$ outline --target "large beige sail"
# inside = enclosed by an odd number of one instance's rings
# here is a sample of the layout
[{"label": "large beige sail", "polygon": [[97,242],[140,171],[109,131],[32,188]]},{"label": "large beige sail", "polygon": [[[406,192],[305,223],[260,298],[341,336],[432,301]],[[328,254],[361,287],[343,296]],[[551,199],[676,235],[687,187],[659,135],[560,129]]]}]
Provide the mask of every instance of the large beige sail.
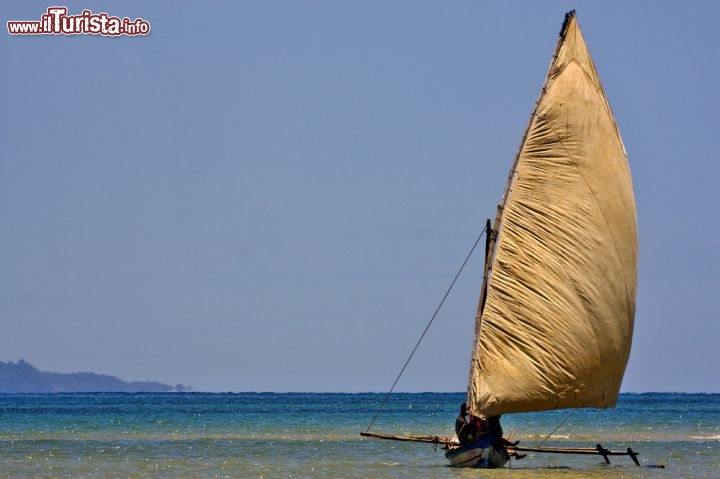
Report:
[{"label": "large beige sail", "polygon": [[517,158],[505,197],[484,308],[479,308],[467,403],[472,414],[490,416],[503,413],[577,407],[614,407],[631,348],[635,307],[637,260],[636,214],[631,177],[622,141],[576,19],[573,13],[568,14],[543,90]]}]

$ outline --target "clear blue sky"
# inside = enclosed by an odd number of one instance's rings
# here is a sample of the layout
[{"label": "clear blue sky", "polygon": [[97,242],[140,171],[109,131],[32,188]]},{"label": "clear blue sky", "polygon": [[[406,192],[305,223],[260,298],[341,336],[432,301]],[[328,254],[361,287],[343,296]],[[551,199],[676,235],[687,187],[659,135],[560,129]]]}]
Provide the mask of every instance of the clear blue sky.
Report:
[{"label": "clear blue sky", "polygon": [[[132,380],[157,380],[207,391],[387,391],[487,217],[494,214],[508,171],[547,70],[565,11],[575,9],[628,150],[637,199],[640,241],[639,287],[634,344],[623,391],[720,391],[719,310],[720,234],[717,147],[720,105],[720,2],[683,2],[287,1],[271,2],[65,2],[72,15],[86,9],[149,22],[150,36],[110,38],[90,35],[19,37],[0,34],[0,145],[0,361],[24,359],[43,370],[63,372],[94,371]],[[464,391],[483,259],[476,254],[397,389],[408,391]],[[3,30],[8,20],[38,20],[50,4],[17,1],[1,4]]]}]

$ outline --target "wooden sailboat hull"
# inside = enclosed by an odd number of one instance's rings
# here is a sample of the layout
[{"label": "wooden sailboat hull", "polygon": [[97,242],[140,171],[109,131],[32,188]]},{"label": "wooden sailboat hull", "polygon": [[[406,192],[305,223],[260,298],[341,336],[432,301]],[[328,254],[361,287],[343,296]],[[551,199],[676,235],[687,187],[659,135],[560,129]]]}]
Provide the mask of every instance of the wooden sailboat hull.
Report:
[{"label": "wooden sailboat hull", "polygon": [[481,437],[470,443],[463,446],[452,447],[447,450],[445,455],[452,467],[496,468],[502,467],[509,461],[509,455],[504,446],[497,444],[495,438],[491,434]]}]

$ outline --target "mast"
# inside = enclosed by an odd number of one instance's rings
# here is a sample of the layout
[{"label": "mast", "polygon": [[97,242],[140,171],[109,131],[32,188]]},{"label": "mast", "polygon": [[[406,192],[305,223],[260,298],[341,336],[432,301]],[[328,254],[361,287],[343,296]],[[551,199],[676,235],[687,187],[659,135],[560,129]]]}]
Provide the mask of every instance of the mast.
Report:
[{"label": "mast", "polygon": [[[543,87],[531,114],[509,172],[500,203],[497,205],[496,214],[492,228],[488,219],[486,225],[486,244],[484,269],[479,302],[476,314],[470,372],[468,383],[468,395],[469,397],[475,369],[471,366],[476,362],[476,355],[479,351],[478,342],[481,329],[482,316],[487,296],[487,290],[490,279],[498,235],[500,231],[503,212],[508,199],[516,169],[529,132],[541,101],[547,90],[547,86],[551,79],[551,73],[566,33],[569,20],[575,17],[575,9],[566,13],[565,17]],[[478,413],[471,408],[473,401],[468,397],[467,403],[471,414]]]}]

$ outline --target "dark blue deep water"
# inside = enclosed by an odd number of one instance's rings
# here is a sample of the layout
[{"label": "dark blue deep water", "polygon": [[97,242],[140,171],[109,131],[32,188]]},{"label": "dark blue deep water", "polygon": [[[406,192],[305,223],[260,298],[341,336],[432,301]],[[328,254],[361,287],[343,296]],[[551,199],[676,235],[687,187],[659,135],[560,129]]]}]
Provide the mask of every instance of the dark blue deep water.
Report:
[{"label": "dark blue deep water", "polygon": [[[329,478],[338,477],[359,478],[530,477],[553,478],[595,477],[622,478],[720,478],[720,394],[622,394],[616,409],[541,412],[503,416],[505,435],[513,434],[525,446],[537,446],[559,424],[566,421],[543,445],[592,447],[601,442],[606,448],[624,450],[629,446],[640,453],[642,467],[635,466],[627,457],[614,458],[611,467],[595,456],[554,456],[533,454],[521,461],[513,461],[508,469],[492,471],[450,469],[442,453],[431,445],[364,439],[358,435],[367,428],[385,395],[379,394],[285,394],[257,393],[229,394],[175,393],[167,394],[86,394],[0,395],[0,476],[18,478],[137,478],[141,477],[234,478]],[[459,404],[464,400],[464,393],[425,393],[421,394],[393,394],[371,431],[423,435],[450,435]],[[664,470],[647,466],[664,465]]]}]

